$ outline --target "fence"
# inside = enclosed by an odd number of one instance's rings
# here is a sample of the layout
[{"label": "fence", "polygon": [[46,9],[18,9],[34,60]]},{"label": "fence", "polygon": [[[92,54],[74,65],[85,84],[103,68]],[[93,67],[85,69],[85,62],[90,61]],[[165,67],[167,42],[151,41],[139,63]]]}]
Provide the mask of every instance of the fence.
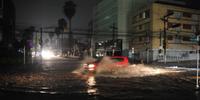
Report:
[{"label": "fence", "polygon": [[[197,56],[196,50],[183,50],[171,49],[167,49],[166,52],[166,62],[172,62],[187,61],[191,61],[196,60]],[[151,50],[148,50],[140,52],[140,59],[142,59],[146,62],[164,62],[164,56],[163,52],[161,53],[159,53],[159,49],[155,49]]]}]

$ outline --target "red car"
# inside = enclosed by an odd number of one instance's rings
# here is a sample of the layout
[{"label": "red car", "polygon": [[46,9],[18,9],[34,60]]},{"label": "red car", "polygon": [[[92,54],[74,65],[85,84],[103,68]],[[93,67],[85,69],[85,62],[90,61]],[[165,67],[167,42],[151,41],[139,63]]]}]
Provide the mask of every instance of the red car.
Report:
[{"label": "red car", "polygon": [[[108,57],[114,62],[110,65],[108,66],[122,67],[127,67],[129,65],[129,61],[127,57],[125,56],[110,56],[112,57]],[[83,68],[88,71],[95,71],[99,64],[102,60],[102,59],[103,58],[99,59],[94,62],[88,62],[84,64],[83,63]]]}]

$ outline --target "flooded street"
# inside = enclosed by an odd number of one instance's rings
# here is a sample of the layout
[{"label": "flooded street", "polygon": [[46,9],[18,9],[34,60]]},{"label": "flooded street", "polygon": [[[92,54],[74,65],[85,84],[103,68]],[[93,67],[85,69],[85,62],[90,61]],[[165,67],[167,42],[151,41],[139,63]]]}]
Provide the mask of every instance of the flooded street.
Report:
[{"label": "flooded street", "polygon": [[43,65],[40,69],[36,69],[32,71],[20,72],[14,72],[10,73],[8,72],[0,74],[0,97],[8,99],[33,100],[42,100],[40,99],[49,100],[65,100],[70,98],[70,100],[78,99],[85,100],[147,100],[151,99],[154,100],[175,100],[179,99],[184,100],[199,100],[199,93],[195,92],[195,71],[188,71],[171,69],[159,68],[156,67],[154,68],[144,65],[135,65],[126,69],[123,69],[123,74],[122,72],[111,74],[103,72],[99,72],[95,74],[83,74],[78,70],[81,63],[78,59],[68,59],[51,60],[43,61]]}]

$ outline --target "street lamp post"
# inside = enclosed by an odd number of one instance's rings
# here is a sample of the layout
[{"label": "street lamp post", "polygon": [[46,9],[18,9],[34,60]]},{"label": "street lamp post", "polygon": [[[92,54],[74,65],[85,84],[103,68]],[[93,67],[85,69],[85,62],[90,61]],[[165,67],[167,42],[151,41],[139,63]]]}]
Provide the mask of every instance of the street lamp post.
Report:
[{"label": "street lamp post", "polygon": [[200,43],[200,36],[199,25],[196,25],[194,30],[193,30],[195,34],[196,35],[192,36],[191,40],[197,42],[197,46],[196,44],[197,48],[196,50],[198,51],[196,51],[197,55],[197,61],[196,68],[197,66],[196,79],[196,90],[199,91],[200,90],[199,85],[199,61],[200,57],[199,57]]},{"label": "street lamp post", "polygon": [[[196,89],[199,90],[199,48],[200,50],[199,45],[197,42],[197,74],[196,85]],[[199,34],[197,37],[197,41],[199,41]]]},{"label": "street lamp post", "polygon": [[42,56],[43,44],[43,30],[44,29],[40,28],[40,47],[41,45],[40,52],[41,62],[42,64]]},{"label": "street lamp post", "polygon": [[163,43],[164,55],[164,61],[166,65],[166,53],[167,45],[166,47],[167,43],[167,38],[166,40],[167,36],[166,31],[167,30],[166,25],[168,22],[169,15],[170,16],[174,14],[173,12],[169,12],[160,19],[164,22],[164,39]]},{"label": "street lamp post", "polygon": [[168,21],[168,17],[164,17],[165,21],[164,19],[164,39],[163,44],[164,42],[163,46],[164,50],[164,61],[166,65],[166,44],[167,46],[166,42],[167,44],[166,36],[167,38],[166,31],[166,22]]},{"label": "street lamp post", "polygon": [[90,39],[90,56],[93,57],[93,45],[94,39],[93,41],[94,35],[94,20],[92,18],[91,25],[91,32],[90,36],[91,34]]},{"label": "street lamp post", "polygon": [[113,25],[111,27],[113,33],[112,34],[113,46],[112,51],[113,49],[112,54],[113,57],[115,53],[116,43],[117,33],[116,35],[117,26],[116,28],[115,23],[113,23]]}]

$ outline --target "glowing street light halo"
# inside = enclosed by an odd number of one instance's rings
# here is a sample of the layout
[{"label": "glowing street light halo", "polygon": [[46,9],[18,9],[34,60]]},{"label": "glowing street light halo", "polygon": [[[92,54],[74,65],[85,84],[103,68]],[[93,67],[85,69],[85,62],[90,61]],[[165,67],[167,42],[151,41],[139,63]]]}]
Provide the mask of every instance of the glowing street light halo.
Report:
[{"label": "glowing street light halo", "polygon": [[43,59],[52,59],[50,58],[54,57],[54,55],[52,51],[48,50],[43,50],[41,54]]}]

